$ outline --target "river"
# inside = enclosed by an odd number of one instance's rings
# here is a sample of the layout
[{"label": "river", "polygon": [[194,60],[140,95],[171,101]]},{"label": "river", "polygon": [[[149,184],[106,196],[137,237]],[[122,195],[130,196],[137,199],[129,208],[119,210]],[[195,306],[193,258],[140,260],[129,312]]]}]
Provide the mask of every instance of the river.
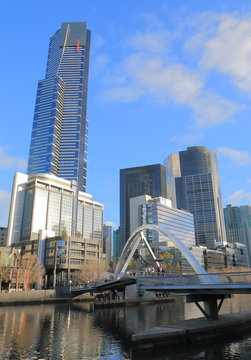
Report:
[{"label": "river", "polygon": [[[185,304],[184,298],[180,296],[173,303],[161,303],[154,305],[146,305],[99,309],[94,311],[93,304],[87,303],[62,304],[0,307],[0,360],[88,360],[120,360],[124,359],[143,360],[178,360],[197,359],[218,360],[225,359],[230,360],[243,359],[247,360],[251,359],[251,333],[245,334],[245,337],[232,339],[225,342],[218,338],[213,344],[199,344],[180,349],[161,348],[154,351],[135,352],[131,350],[130,338],[133,333],[155,326],[180,320],[201,317],[201,313],[194,304]],[[232,299],[225,300],[220,313],[251,311],[251,295],[239,295]]]}]

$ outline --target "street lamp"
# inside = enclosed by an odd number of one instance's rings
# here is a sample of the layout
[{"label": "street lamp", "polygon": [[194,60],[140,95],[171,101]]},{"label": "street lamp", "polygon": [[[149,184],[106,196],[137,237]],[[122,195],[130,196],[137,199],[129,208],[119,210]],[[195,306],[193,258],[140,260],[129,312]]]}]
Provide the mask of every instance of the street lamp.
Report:
[{"label": "street lamp", "polygon": [[53,278],[53,287],[55,290],[56,286],[56,278],[57,262],[57,253],[58,251],[57,240],[55,240],[54,255],[54,263]]}]

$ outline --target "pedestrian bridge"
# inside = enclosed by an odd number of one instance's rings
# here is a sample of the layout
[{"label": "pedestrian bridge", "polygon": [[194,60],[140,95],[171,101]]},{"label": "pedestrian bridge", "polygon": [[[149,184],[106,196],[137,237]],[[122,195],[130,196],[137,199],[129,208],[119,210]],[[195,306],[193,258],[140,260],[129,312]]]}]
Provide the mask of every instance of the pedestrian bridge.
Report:
[{"label": "pedestrian bridge", "polygon": [[[207,319],[217,319],[220,308],[225,298],[235,294],[251,294],[251,271],[226,273],[218,273],[210,274],[200,265],[187,246],[176,236],[170,232],[163,229],[156,225],[147,224],[140,227],[134,231],[128,240],[122,252],[121,257],[115,271],[114,278],[109,281],[93,284],[91,288],[77,289],[72,289],[72,297],[77,296],[86,292],[100,292],[124,288],[130,285],[136,284],[139,293],[143,293],[144,291],[177,293],[187,295],[187,302],[194,302],[200,309]],[[147,230],[152,230],[159,231],[169,239],[180,251],[194,270],[194,274],[183,274],[175,275],[159,272],[160,264],[147,241],[143,232]],[[126,271],[131,260],[136,250],[142,241],[145,244],[149,251],[157,266],[157,271],[152,273],[139,271],[129,276]],[[198,303],[204,301],[204,310]],[[219,306],[216,300],[220,300]]]}]

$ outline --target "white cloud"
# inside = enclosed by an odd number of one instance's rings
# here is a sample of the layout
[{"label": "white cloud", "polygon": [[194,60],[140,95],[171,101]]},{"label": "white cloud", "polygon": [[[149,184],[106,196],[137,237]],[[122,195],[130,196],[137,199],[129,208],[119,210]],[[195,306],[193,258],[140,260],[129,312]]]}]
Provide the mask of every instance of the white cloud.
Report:
[{"label": "white cloud", "polygon": [[143,51],[149,53],[159,53],[157,54],[165,53],[169,50],[170,34],[166,31],[160,31],[162,32],[148,33],[138,33],[133,37],[128,40],[128,43],[134,50],[142,52]]},{"label": "white cloud", "polygon": [[218,95],[206,93],[203,88],[204,84],[203,79],[199,73],[180,64],[166,64],[164,60],[160,57],[154,56],[146,58],[146,57],[139,53],[127,57],[119,68],[121,81],[123,75],[124,85],[118,87],[111,77],[111,86],[105,90],[105,98],[112,101],[134,101],[145,95],[153,101],[164,104],[171,100],[181,105],[190,107],[196,115],[196,124],[201,127],[215,125],[226,121],[239,109],[238,105]]},{"label": "white cloud", "polygon": [[186,48],[192,51],[198,50],[202,51],[199,63],[204,70],[216,69],[220,72],[229,76],[238,88],[249,93],[251,89],[251,16],[249,15],[241,18],[236,16],[227,14],[219,15],[215,15],[209,14],[209,20],[206,27],[200,27],[195,35],[187,41]]},{"label": "white cloud", "polygon": [[243,190],[237,190],[237,191],[230,195],[227,200],[229,204],[236,205],[241,205],[241,204],[245,205],[249,205],[251,202],[251,192],[247,192]]},{"label": "white cloud", "polygon": [[199,69],[193,69],[183,65],[172,58],[170,49],[171,37],[167,31],[161,29],[161,31],[154,32],[138,33],[127,41],[132,48],[131,53],[123,58],[121,62],[113,67],[109,76],[105,76],[103,82],[105,86],[104,93],[105,99],[111,101],[136,101],[143,97],[147,97],[152,102],[163,104],[167,104],[171,101],[183,106],[190,108],[194,113],[197,126],[201,127],[212,126],[228,121],[234,113],[240,109],[239,105],[219,95],[206,91],[204,76]]},{"label": "white cloud", "polygon": [[227,157],[231,166],[243,166],[250,165],[251,163],[251,157],[248,152],[240,151],[235,149],[229,148],[222,148],[224,147],[217,149],[218,154]]},{"label": "white cloud", "polygon": [[171,138],[170,137],[170,141],[174,142],[178,144],[195,144],[200,138],[201,140],[202,134],[200,133],[196,133],[198,134],[189,134],[181,136],[175,136]]},{"label": "white cloud", "polygon": [[1,226],[7,226],[8,220],[9,209],[10,199],[10,193],[6,192],[2,190],[0,190],[0,214]]},{"label": "white cloud", "polygon": [[98,35],[96,35],[92,40],[92,50],[95,50],[99,48],[104,44],[105,44],[105,40],[102,36]]},{"label": "white cloud", "polygon": [[219,95],[206,93],[202,93],[198,98],[191,99],[191,107],[195,112],[197,116],[197,126],[202,127],[211,126],[223,123],[229,120],[233,114],[235,114],[242,107],[231,101],[226,99]]},{"label": "white cloud", "polygon": [[27,161],[23,159],[11,156],[6,153],[4,148],[0,147],[0,168],[11,169],[16,169],[21,170],[26,168],[27,166]]},{"label": "white cloud", "polygon": [[114,88],[107,89],[105,93],[105,99],[107,99],[111,101],[120,101],[129,102],[134,101],[140,97],[142,95],[143,91],[138,88],[128,87],[112,87]]},{"label": "white cloud", "polygon": [[104,73],[102,72],[106,71],[108,63],[109,63],[109,59],[107,55],[105,54],[100,54],[95,57],[94,58],[91,64],[92,64],[91,67],[92,74],[96,75],[97,74]]}]

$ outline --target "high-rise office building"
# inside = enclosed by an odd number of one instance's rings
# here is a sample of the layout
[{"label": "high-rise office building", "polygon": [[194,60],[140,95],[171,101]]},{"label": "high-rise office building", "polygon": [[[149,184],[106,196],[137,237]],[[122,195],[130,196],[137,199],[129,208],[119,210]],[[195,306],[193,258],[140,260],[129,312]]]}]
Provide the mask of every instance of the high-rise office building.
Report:
[{"label": "high-rise office building", "polygon": [[119,229],[113,230],[113,244],[112,249],[113,247],[112,261],[116,264],[120,256],[119,248],[120,240],[120,228],[117,228]]},{"label": "high-rise office building", "polygon": [[248,261],[250,267],[251,265],[251,206],[246,205],[240,206],[236,206],[228,205],[223,209],[224,213],[224,219],[225,223],[226,231],[227,242],[234,247],[241,245],[245,245],[245,249],[247,253]]},{"label": "high-rise office building", "polygon": [[226,241],[220,185],[218,172],[217,161],[215,152],[209,150],[205,147],[201,146],[195,146],[193,147],[188,147],[187,150],[179,152],[181,176],[175,179],[177,207],[181,209],[187,209],[194,215],[195,229],[196,244],[209,247],[214,247],[216,243]]},{"label": "high-rise office building", "polygon": [[[195,246],[195,242],[194,221],[193,216],[188,210],[182,210],[172,207],[171,200],[160,197],[156,198],[146,195],[141,195],[143,196],[135,197],[130,199],[130,229],[131,233],[139,226],[147,224],[153,224],[157,225],[163,229],[169,231],[176,236],[188,247]],[[146,235],[148,241],[151,246],[158,245],[160,246],[163,242],[167,242],[166,236],[154,230],[147,230]]]},{"label": "high-rise office building", "polygon": [[50,287],[53,280],[62,283],[69,280],[74,273],[81,270],[83,264],[91,263],[95,264],[102,259],[103,231],[103,205],[94,201],[91,195],[77,190],[75,181],[70,181],[48,174],[39,174],[29,175],[16,173],[14,177],[10,210],[8,228],[7,245],[16,247],[20,249],[21,255],[30,254],[36,254],[41,264],[45,266],[47,280]]},{"label": "high-rise office building", "polygon": [[130,198],[136,197],[142,195],[148,195],[152,197],[162,197],[167,198],[166,174],[166,170],[164,166],[160,164],[151,165],[131,168],[129,168],[120,170],[120,252],[124,246],[130,235]]},{"label": "high-rise office building", "polygon": [[113,258],[113,230],[114,224],[111,222],[105,222],[103,226],[103,251],[105,254],[107,263],[111,262]]},{"label": "high-rise office building", "polygon": [[166,168],[167,186],[167,198],[171,200],[172,204],[173,207],[177,207],[176,200],[175,179],[176,177],[180,177],[180,166],[179,155],[177,154],[171,154],[164,160],[164,164]]},{"label": "high-rise office building", "polygon": [[77,236],[86,239],[95,239],[100,242],[100,248],[102,248],[103,234],[103,205],[97,202],[94,202],[91,195],[84,192],[77,191],[75,182],[60,178],[53,175],[45,174],[25,175],[27,174],[16,173],[14,177],[10,210],[8,228],[8,235],[7,242],[8,246],[21,241],[37,240],[41,238],[41,233],[43,237],[65,236]]},{"label": "high-rise office building", "polygon": [[86,191],[87,144],[88,128],[88,123],[86,118],[87,106],[87,94],[89,63],[90,37],[90,33],[85,22],[68,22],[62,24],[62,27],[51,37],[46,72],[45,79],[39,81],[36,100],[28,163],[28,174],[45,173],[51,174],[69,180],[76,180],[79,190]]}]

